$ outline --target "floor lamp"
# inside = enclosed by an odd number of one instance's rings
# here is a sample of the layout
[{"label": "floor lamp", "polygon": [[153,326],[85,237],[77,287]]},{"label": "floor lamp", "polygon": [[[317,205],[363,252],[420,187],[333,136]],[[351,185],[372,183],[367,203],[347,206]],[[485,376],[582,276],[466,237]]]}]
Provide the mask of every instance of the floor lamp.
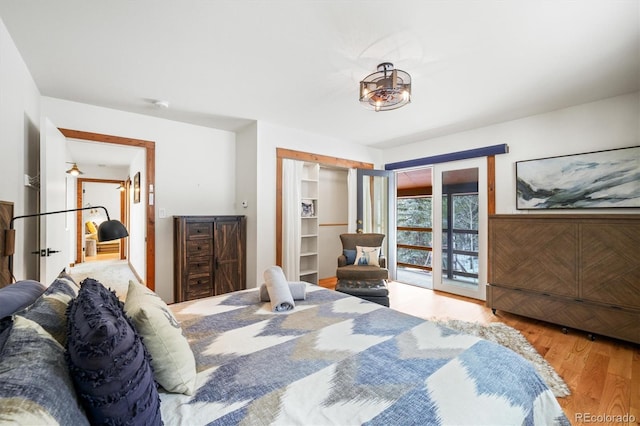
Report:
[{"label": "floor lamp", "polygon": [[92,209],[103,209],[106,215],[107,220],[101,223],[98,228],[98,233],[97,237],[99,242],[108,241],[124,238],[129,235],[127,230],[123,224],[117,220],[111,220],[108,212],[106,208],[102,206],[87,207],[34,214],[13,217],[9,223],[9,228],[5,234],[5,251],[4,255],[8,257],[8,267],[11,278],[15,281],[13,274],[13,257],[15,250],[15,236],[14,221],[20,219],[66,213]]}]

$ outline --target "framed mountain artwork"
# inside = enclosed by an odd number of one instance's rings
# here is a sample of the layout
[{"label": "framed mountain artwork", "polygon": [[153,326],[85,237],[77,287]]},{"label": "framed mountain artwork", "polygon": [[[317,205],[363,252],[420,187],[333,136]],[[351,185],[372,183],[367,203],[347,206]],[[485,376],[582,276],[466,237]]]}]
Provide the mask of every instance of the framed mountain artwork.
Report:
[{"label": "framed mountain artwork", "polygon": [[608,208],[640,208],[640,146],[522,161],[516,162],[516,208],[520,210],[535,209],[585,209]]}]

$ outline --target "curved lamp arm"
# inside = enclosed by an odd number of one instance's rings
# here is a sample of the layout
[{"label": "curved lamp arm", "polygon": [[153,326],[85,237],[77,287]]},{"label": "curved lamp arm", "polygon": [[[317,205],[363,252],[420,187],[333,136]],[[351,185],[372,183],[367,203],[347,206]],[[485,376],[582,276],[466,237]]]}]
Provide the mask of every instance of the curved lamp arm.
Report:
[{"label": "curved lamp arm", "polygon": [[19,219],[65,213],[99,208],[103,209],[107,217],[107,221],[101,223],[98,230],[98,239],[100,242],[114,240],[126,237],[128,236],[128,232],[122,223],[117,220],[111,220],[107,209],[103,206],[93,206],[89,207],[71,209],[27,215],[17,216],[12,218],[9,224],[9,230],[14,230],[13,225],[15,220]]},{"label": "curved lamp arm", "polygon": [[123,224],[117,220],[111,220],[107,209],[103,206],[93,206],[87,207],[34,214],[18,216],[12,218],[9,223],[9,228],[5,234],[5,256],[9,256],[8,262],[9,272],[13,278],[13,256],[15,249],[15,238],[14,221],[20,219],[66,213],[99,208],[104,210],[107,220],[101,223],[98,228],[98,241],[109,241],[124,238],[129,235],[127,230]]}]

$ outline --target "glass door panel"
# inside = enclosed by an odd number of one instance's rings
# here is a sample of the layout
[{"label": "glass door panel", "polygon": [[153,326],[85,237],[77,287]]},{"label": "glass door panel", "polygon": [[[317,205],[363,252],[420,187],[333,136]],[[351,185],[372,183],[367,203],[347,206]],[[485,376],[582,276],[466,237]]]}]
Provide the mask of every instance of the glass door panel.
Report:
[{"label": "glass door panel", "polygon": [[396,263],[395,250],[396,235],[395,230],[395,173],[391,171],[367,169],[357,169],[357,212],[356,233],[380,233],[386,235],[381,252],[386,256],[390,279],[395,278],[395,267]]},{"label": "glass door panel", "polygon": [[486,270],[486,257],[487,237],[486,233],[487,215],[486,172],[486,160],[481,158],[436,165],[434,169],[434,249],[433,276],[435,289],[478,299],[485,300]]}]

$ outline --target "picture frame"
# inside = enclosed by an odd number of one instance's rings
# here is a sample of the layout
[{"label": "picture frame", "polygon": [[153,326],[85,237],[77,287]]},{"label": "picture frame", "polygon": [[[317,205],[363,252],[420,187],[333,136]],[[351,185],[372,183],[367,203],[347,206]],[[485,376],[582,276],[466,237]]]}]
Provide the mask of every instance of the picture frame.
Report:
[{"label": "picture frame", "polygon": [[640,145],[622,148],[520,161],[516,162],[516,208],[520,210],[543,209],[588,209],[611,208],[640,208]]},{"label": "picture frame", "polygon": [[304,217],[314,217],[315,215],[315,211],[314,204],[312,200],[302,200],[301,205],[301,216]]},{"label": "picture frame", "polygon": [[135,203],[139,203],[140,201],[140,172],[137,172],[134,177],[134,181],[133,202]]}]

